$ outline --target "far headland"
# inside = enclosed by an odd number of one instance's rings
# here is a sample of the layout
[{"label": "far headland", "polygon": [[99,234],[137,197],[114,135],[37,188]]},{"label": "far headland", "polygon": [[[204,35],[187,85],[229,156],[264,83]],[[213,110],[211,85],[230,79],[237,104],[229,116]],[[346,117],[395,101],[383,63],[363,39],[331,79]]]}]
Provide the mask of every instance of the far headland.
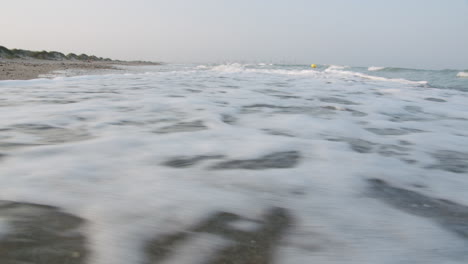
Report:
[{"label": "far headland", "polygon": [[9,49],[0,45],[0,80],[23,80],[39,78],[56,71],[71,70],[79,70],[83,73],[97,73],[121,70],[116,65],[159,65],[162,64],[158,62],[142,61],[129,61],[115,60],[108,58],[99,57],[94,55],[80,54],[70,53],[66,55],[57,51],[35,51],[19,49]]}]

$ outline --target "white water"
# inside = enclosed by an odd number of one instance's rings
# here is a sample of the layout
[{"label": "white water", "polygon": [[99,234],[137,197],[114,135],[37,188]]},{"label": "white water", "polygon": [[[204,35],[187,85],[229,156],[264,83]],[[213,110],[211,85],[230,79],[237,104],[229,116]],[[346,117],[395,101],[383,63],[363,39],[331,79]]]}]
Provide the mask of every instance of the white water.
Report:
[{"label": "white water", "polygon": [[412,85],[425,86],[429,83],[426,81],[412,81],[404,79],[394,79],[376,76],[369,75],[357,72],[349,71],[342,67],[332,66],[323,71],[326,73],[330,73],[333,77],[345,77],[346,79],[350,79],[354,77],[358,78],[359,79],[366,79],[374,81],[395,82],[408,85]]},{"label": "white water", "polygon": [[[143,244],[145,240],[192,226],[215,211],[225,211],[256,219],[270,207],[288,208],[295,224],[275,251],[276,263],[467,263],[466,242],[429,219],[407,214],[366,195],[367,178],[381,178],[397,186],[414,190],[413,185],[425,185],[418,192],[468,205],[468,174],[427,168],[438,163],[432,154],[442,150],[466,152],[468,144],[467,94],[459,91],[426,88],[424,83],[375,77],[330,68],[324,71],[282,68],[269,65],[251,66],[232,64],[228,65],[174,65],[142,68],[129,74],[0,82],[2,97],[0,104],[0,152],[6,155],[0,162],[0,199],[48,204],[60,207],[89,221],[86,231],[92,251],[91,264],[117,264],[140,263],[144,257]],[[290,168],[212,170],[208,169],[222,160],[204,160],[188,168],[174,168],[162,165],[169,159],[180,156],[223,155],[226,160],[251,159],[283,151],[297,151],[301,157],[298,165]],[[207,235],[184,244],[168,263],[189,263],[192,255],[201,260],[225,240]],[[346,141],[350,139],[361,139],[375,143],[369,153],[356,153]],[[197,121],[205,126],[170,133],[172,125]],[[384,155],[378,151],[387,146],[402,146],[406,149]],[[402,133],[395,135],[375,134],[376,129],[393,129]],[[49,128],[38,129],[38,124]]]},{"label": "white water", "polygon": [[379,71],[384,69],[387,67],[382,67],[372,66],[368,68],[368,71]]},{"label": "white water", "polygon": [[468,78],[468,72],[459,72],[457,75],[457,77]]}]

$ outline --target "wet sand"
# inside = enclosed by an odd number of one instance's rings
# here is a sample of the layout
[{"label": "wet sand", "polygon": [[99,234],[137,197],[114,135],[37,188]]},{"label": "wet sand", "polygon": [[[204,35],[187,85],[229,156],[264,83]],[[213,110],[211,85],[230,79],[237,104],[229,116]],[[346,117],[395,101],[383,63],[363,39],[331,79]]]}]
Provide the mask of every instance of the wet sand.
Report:
[{"label": "wet sand", "polygon": [[146,62],[107,61],[59,61],[47,60],[25,59],[0,59],[0,80],[26,80],[38,78],[42,75],[50,74],[55,71],[70,70],[80,70],[90,74],[109,71],[117,71],[121,70],[115,66],[120,65],[158,65],[158,63]]},{"label": "wet sand", "polygon": [[[8,223],[8,231],[0,237],[0,263],[13,264],[29,263],[42,264],[90,264],[90,250],[87,238],[82,232],[87,220],[65,212],[56,207],[45,205],[0,200],[0,218]],[[230,242],[226,244],[220,243],[208,258],[206,263],[213,264],[267,264],[272,263],[275,249],[285,232],[291,225],[292,217],[287,209],[275,207],[264,213],[263,219],[253,220],[228,212],[220,212],[209,216],[204,220],[189,229],[159,237],[147,242],[144,248],[144,263],[163,263],[166,259],[177,256],[181,246],[188,240],[208,234],[217,235]],[[252,223],[255,228],[251,230],[240,230],[232,225],[239,221]]]},{"label": "wet sand", "polygon": [[[213,264],[266,264],[275,263],[274,258],[276,248],[280,243],[288,229],[294,228],[294,217],[288,209],[277,207],[273,207],[266,210],[260,219],[254,219],[228,212],[219,212],[209,215],[203,220],[184,230],[156,237],[146,242],[140,253],[144,254],[143,263],[164,263],[168,258],[177,262],[180,251],[188,241],[208,235],[217,236],[221,238],[206,258],[204,263]],[[6,233],[0,234],[0,263],[17,264],[23,263],[52,264],[66,263],[75,264],[89,264],[91,249],[86,236],[82,231],[88,220],[68,213],[56,207],[45,205],[0,200],[0,218],[8,223]],[[368,184],[368,192],[369,196],[380,200],[397,209],[435,221],[442,227],[458,235],[463,239],[467,238],[467,225],[468,207],[446,200],[427,196],[411,190],[395,187],[380,179],[369,179]],[[253,227],[241,228],[238,224],[247,224]]]}]

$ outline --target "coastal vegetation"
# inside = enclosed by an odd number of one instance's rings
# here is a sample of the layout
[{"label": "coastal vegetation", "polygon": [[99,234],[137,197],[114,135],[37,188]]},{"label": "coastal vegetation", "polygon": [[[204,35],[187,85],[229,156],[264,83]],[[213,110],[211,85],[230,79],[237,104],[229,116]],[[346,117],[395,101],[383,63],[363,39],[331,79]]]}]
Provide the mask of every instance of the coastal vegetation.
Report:
[{"label": "coastal vegetation", "polygon": [[59,61],[64,60],[90,61],[112,61],[112,59],[99,57],[92,55],[81,54],[79,55],[72,53],[66,55],[60,52],[54,51],[34,51],[19,49],[9,49],[3,46],[0,46],[0,58],[9,59],[30,59],[51,60],[55,60]]}]

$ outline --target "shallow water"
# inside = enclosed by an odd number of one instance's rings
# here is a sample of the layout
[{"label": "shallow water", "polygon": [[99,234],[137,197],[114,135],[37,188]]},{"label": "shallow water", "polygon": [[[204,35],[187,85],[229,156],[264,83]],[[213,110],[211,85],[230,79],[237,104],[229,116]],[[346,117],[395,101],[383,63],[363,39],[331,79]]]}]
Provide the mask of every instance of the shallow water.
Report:
[{"label": "shallow water", "polygon": [[[41,263],[60,262],[97,264],[160,263],[248,263],[252,260],[261,263],[468,263],[467,219],[468,187],[468,94],[464,89],[466,80],[458,77],[455,86],[434,85],[420,77],[370,75],[383,70],[373,68],[360,71],[332,66],[320,66],[318,70],[300,66],[226,64],[222,65],[170,65],[126,68],[128,73],[96,76],[61,77],[26,81],[0,81],[0,211],[0,261],[17,264],[19,260]],[[43,249],[44,243],[54,245],[63,239],[68,243],[52,252]],[[38,229],[48,241],[29,236],[26,244],[25,233]],[[42,222],[29,217],[35,214],[45,215]]]}]

